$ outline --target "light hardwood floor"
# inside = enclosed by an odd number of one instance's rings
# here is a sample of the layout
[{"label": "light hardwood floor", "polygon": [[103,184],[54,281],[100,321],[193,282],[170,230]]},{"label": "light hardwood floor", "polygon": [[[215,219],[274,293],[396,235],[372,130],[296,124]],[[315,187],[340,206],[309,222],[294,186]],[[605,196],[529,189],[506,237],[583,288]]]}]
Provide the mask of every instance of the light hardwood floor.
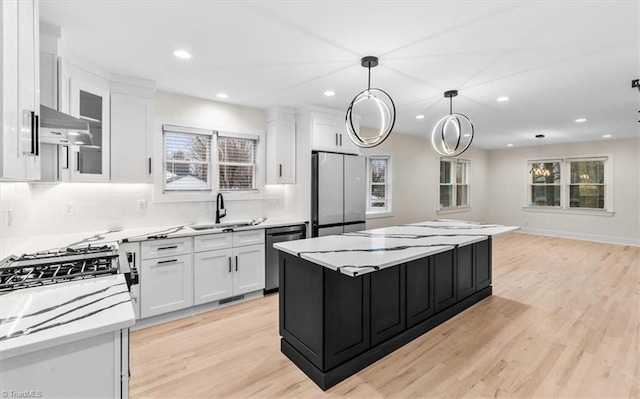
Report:
[{"label": "light hardwood floor", "polygon": [[308,398],[327,397],[377,398],[382,397],[547,397],[640,398],[640,248],[514,233],[493,239],[493,295],[327,391],[323,392],[279,351],[277,294],[249,302],[135,332],[131,335],[131,397],[135,399],[195,397],[221,398],[268,397]]}]

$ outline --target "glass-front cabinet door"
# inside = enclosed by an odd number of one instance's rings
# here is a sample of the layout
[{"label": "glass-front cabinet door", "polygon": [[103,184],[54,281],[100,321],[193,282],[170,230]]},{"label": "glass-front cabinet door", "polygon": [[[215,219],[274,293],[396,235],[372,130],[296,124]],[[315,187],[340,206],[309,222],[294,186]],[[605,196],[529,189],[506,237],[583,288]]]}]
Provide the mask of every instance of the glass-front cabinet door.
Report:
[{"label": "glass-front cabinet door", "polygon": [[109,182],[109,151],[110,135],[109,115],[110,95],[109,90],[93,86],[77,80],[72,79],[70,83],[70,111],[72,115],[87,121],[89,125],[89,136],[82,138],[81,145],[69,147],[69,181],[76,182]]}]

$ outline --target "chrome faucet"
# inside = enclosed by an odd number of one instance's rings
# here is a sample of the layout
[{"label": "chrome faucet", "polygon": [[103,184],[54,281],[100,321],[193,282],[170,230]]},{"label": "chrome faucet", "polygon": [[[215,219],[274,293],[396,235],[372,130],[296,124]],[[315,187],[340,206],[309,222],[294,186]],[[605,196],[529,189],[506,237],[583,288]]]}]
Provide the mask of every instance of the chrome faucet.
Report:
[{"label": "chrome faucet", "polygon": [[224,201],[222,193],[218,193],[217,195],[216,202],[216,213],[215,222],[216,224],[220,223],[220,219],[226,216],[226,210],[224,207]]}]

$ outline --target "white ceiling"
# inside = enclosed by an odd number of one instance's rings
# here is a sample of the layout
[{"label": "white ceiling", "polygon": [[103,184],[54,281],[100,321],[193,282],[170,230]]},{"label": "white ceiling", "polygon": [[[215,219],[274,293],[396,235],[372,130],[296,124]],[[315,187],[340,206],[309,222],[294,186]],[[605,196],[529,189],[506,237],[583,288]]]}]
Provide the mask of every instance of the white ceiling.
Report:
[{"label": "white ceiling", "polygon": [[[459,89],[459,96],[454,99],[453,110],[467,115],[477,128],[474,145],[483,148],[504,148],[509,142],[517,146],[536,145],[534,134],[546,133],[545,144],[598,140],[606,133],[616,138],[639,136],[640,91],[631,88],[631,80],[640,78],[640,9],[638,1],[332,1],[287,1],[41,0],[41,20],[61,27],[65,49],[69,53],[113,73],[154,80],[159,90],[254,107],[320,105],[345,110],[355,95],[367,87],[367,71],[359,65],[361,56],[378,55],[381,64],[372,70],[372,86],[388,91],[397,106],[397,122],[393,132],[429,137],[433,124],[448,112],[448,101],[443,98],[444,90]],[[178,48],[190,51],[194,57],[186,62],[171,55]],[[215,98],[220,91],[229,94],[227,101]],[[335,90],[335,97],[324,97],[324,90]],[[499,103],[495,98],[509,95],[510,101]],[[586,123],[574,123],[580,117],[588,119]],[[425,114],[424,120],[414,119],[417,114]]]}]

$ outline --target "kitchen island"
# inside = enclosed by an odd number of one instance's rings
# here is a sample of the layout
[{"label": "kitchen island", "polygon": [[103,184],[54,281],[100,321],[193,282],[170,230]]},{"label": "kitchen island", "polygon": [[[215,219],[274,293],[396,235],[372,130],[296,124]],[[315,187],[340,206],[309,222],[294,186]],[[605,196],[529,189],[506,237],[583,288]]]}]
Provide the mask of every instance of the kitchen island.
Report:
[{"label": "kitchen island", "polygon": [[519,227],[449,220],[437,220],[426,222],[283,243],[274,245],[280,252],[280,316],[281,351],[322,389],[326,390],[490,295],[492,291],[491,237],[513,231]]}]

